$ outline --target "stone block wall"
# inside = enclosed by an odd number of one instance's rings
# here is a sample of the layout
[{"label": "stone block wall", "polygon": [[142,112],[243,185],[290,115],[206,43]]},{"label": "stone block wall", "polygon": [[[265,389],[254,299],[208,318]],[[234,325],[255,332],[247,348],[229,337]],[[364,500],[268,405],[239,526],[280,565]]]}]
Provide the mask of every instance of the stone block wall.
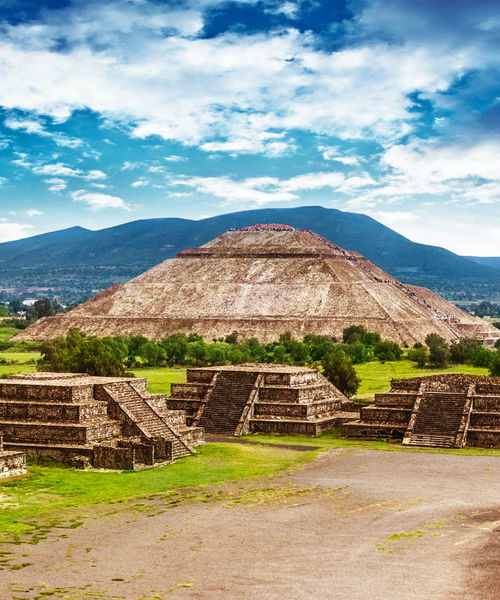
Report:
[{"label": "stone block wall", "polygon": [[131,447],[120,447],[99,445],[95,447],[93,453],[93,463],[94,467],[99,468],[119,470],[134,470],[136,463],[136,450]]}]

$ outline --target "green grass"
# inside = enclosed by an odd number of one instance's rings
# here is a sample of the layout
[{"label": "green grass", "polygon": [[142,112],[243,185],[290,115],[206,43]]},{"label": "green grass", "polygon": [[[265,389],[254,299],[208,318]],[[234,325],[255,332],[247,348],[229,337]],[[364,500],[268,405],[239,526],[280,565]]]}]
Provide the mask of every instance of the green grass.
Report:
[{"label": "green grass", "polygon": [[398,442],[389,442],[381,440],[342,439],[340,436],[340,430],[336,428],[326,432],[315,438],[307,436],[303,436],[272,434],[267,435],[261,434],[242,436],[243,439],[257,444],[262,443],[269,443],[283,445],[287,445],[292,444],[296,445],[318,447],[323,450],[334,448],[360,449],[403,452],[414,452],[454,454],[477,456],[500,456],[500,449],[469,447],[459,449],[419,448],[405,446]]},{"label": "green grass", "polygon": [[146,378],[148,391],[152,393],[165,393],[170,394],[170,384],[173,383],[186,382],[186,369],[181,367],[167,368],[168,367],[161,368],[145,367],[132,370],[132,371],[136,377]]},{"label": "green grass", "polygon": [[0,357],[1,357],[8,361],[13,361],[21,364],[25,364],[29,362],[37,361],[42,355],[38,352],[22,352],[12,351],[8,350],[0,353]]},{"label": "green grass", "polygon": [[288,449],[272,448],[258,445],[221,443],[201,446],[196,455],[183,458],[173,464],[153,469],[125,472],[82,471],[64,467],[55,463],[47,466],[30,465],[30,477],[0,483],[0,496],[2,507],[0,514],[0,535],[27,533],[39,527],[41,522],[60,517],[66,509],[74,507],[86,507],[102,503],[119,501],[124,499],[152,494],[166,493],[175,489],[219,483],[231,480],[267,475],[301,465],[313,459],[318,454],[315,450],[299,452]]},{"label": "green grass", "polygon": [[0,324],[0,340],[6,340],[11,338],[15,334],[20,332],[21,331],[17,328],[8,326],[4,326]]},{"label": "green grass", "polygon": [[[5,365],[0,363],[0,377],[19,373],[34,372],[36,369],[36,365],[30,364],[17,364],[13,365],[9,364]],[[1,352],[0,356],[2,356]]]},{"label": "green grass", "polygon": [[454,365],[446,369],[442,369],[418,368],[416,363],[406,360],[381,363],[377,361],[355,365],[356,372],[361,380],[361,384],[357,396],[361,398],[371,396],[375,393],[390,389],[392,379],[406,378],[445,373],[464,373],[478,375],[488,375],[488,369],[465,364],[458,365]]}]

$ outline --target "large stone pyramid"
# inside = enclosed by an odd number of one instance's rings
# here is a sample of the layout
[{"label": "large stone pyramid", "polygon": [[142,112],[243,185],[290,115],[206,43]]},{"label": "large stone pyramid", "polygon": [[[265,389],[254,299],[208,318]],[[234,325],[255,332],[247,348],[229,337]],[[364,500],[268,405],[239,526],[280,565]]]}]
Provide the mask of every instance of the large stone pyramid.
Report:
[{"label": "large stone pyramid", "polygon": [[234,231],[229,231],[198,248],[186,250],[154,267],[127,283],[113,286],[66,314],[41,319],[18,335],[16,339],[45,340],[63,334],[73,327],[98,336],[118,334],[132,335],[139,334],[158,340],[176,332],[197,333],[209,340],[236,332],[242,337],[258,337],[260,341],[274,341],[287,330],[299,339],[310,333],[340,337],[344,328],[353,324],[362,324],[369,330],[402,344],[422,342],[427,334],[435,331],[449,341],[465,337],[477,337],[490,344],[500,336],[500,331],[484,321],[470,316],[429,290],[403,284],[355,252],[347,251],[313,232],[280,225],[259,225]]}]

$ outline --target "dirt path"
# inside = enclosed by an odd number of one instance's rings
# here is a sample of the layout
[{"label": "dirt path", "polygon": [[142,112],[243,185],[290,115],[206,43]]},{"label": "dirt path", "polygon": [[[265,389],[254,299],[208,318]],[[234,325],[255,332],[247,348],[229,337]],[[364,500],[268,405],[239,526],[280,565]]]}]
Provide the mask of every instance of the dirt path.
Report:
[{"label": "dirt path", "polygon": [[362,450],[335,450],[322,455],[318,460],[291,473],[168,494],[77,511],[71,516],[84,522],[74,529],[52,531],[37,544],[3,545],[0,550],[11,552],[0,578],[1,600],[48,598],[56,600],[94,598],[138,600],[180,599],[235,600],[436,600],[498,600],[499,579],[500,483],[498,458],[431,454],[381,452]]}]

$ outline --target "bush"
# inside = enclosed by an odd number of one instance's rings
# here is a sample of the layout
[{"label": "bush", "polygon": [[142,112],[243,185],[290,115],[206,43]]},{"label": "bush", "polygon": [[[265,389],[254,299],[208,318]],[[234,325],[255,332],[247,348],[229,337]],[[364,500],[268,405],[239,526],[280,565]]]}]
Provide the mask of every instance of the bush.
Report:
[{"label": "bush", "polygon": [[496,377],[500,377],[500,350],[497,350],[494,354],[489,366],[489,371],[490,375]]},{"label": "bush", "polygon": [[356,393],[360,385],[360,381],[349,357],[341,350],[337,350],[327,355],[323,363],[323,372],[325,377],[343,393],[349,397]]},{"label": "bush", "polygon": [[387,340],[383,340],[376,344],[374,349],[374,353],[376,357],[379,361],[395,361],[400,359],[402,354],[402,350],[399,345],[394,342]]},{"label": "bush", "polygon": [[408,352],[408,359],[411,361],[416,362],[418,367],[421,368],[425,367],[425,366],[429,360],[430,356],[428,348],[421,345],[420,347],[412,349]]},{"label": "bush", "polygon": [[42,357],[38,362],[39,369],[45,371],[68,372],[80,372],[98,376],[125,376],[125,361],[126,357],[120,344],[110,338],[101,339],[91,336],[87,336],[75,329],[71,329],[66,337],[61,336],[43,344],[41,348]]},{"label": "bush", "polygon": [[443,368],[447,367],[450,361],[450,350],[444,338],[435,333],[433,333],[426,336],[425,342],[429,349],[430,356],[429,360],[432,366],[439,368]]},{"label": "bush", "polygon": [[343,343],[349,344],[363,341],[364,336],[368,333],[364,326],[360,325],[353,325],[348,327],[343,330]]}]

